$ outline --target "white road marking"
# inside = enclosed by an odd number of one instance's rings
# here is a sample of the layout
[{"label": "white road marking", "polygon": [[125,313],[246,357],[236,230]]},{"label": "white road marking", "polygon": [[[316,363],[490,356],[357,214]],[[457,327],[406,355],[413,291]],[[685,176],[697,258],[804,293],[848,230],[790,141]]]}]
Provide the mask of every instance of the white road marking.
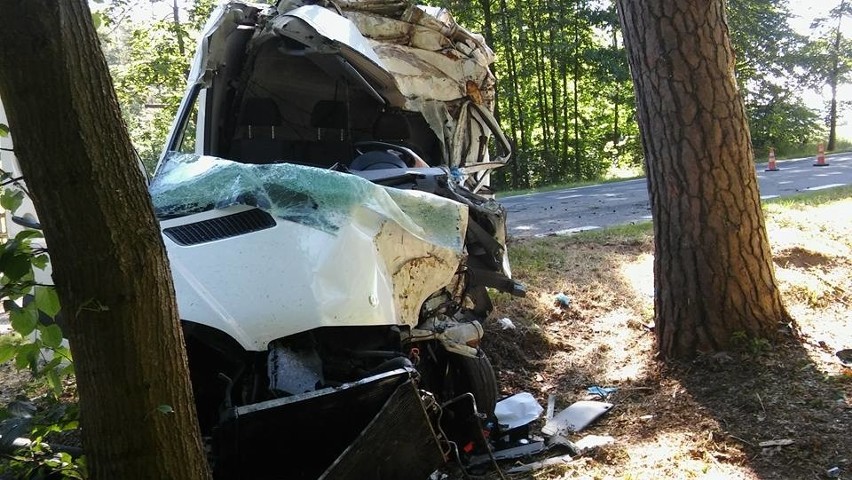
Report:
[{"label": "white road marking", "polygon": [[600,226],[581,226],[583,227],[577,227],[568,229],[560,230],[553,233],[556,235],[569,235],[571,234],[589,230],[600,229]]},{"label": "white road marking", "polygon": [[829,185],[824,185],[815,187],[811,187],[804,190],[812,191],[814,191],[832,188],[843,186],[847,185],[845,184],[827,184]]}]

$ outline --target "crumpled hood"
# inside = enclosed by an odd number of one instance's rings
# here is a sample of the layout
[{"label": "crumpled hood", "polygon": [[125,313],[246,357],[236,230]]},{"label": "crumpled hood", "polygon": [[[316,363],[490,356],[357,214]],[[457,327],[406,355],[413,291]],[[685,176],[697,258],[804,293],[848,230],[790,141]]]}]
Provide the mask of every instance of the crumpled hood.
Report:
[{"label": "crumpled hood", "polygon": [[428,193],[383,187],[351,174],[290,164],[246,165],[214,157],[178,154],[172,156],[153,180],[150,187],[153,203],[163,228],[204,228],[205,222],[255,206],[271,214],[276,223],[272,227],[183,246],[164,236],[175,280],[175,287],[181,318],[225,331],[249,350],[265,350],[269,341],[323,326],[417,324],[422,301],[451,281],[462,258],[468,211],[466,205]]}]

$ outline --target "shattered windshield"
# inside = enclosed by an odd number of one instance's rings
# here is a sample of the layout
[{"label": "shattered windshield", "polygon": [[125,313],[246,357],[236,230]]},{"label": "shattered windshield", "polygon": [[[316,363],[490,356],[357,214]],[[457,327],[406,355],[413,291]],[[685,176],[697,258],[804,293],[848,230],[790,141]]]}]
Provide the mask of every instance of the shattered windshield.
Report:
[{"label": "shattered windshield", "polygon": [[457,202],[422,192],[411,190],[401,190],[377,185],[356,175],[295,164],[243,164],[215,157],[176,153],[170,154],[150,185],[150,192],[157,217],[166,219],[234,205],[247,205],[259,207],[279,218],[301,224],[333,234],[356,215],[365,215],[367,211],[393,221],[413,235],[425,241],[461,251],[464,227],[467,219],[466,207]]}]

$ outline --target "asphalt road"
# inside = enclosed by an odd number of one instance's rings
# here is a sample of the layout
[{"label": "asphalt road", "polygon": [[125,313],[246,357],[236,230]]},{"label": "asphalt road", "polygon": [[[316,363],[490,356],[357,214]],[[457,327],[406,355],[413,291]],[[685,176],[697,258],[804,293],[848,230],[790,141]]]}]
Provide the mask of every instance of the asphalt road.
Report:
[{"label": "asphalt road", "polygon": [[[648,221],[652,218],[649,203],[645,178],[626,181],[514,196],[497,199],[507,207],[509,236],[526,237],[569,234],[581,231],[634,222]],[[826,166],[816,167],[816,156],[801,159],[777,161],[777,171],[766,171],[767,163],[755,165],[760,186],[761,198],[766,199],[794,194],[798,192],[818,190],[852,184],[852,152],[826,156]]]}]

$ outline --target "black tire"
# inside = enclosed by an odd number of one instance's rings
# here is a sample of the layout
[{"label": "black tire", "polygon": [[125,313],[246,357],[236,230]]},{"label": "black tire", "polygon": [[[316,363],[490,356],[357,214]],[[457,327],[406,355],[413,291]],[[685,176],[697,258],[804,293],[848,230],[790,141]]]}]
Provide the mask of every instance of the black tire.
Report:
[{"label": "black tire", "polygon": [[468,392],[472,393],[476,401],[477,409],[480,414],[485,414],[489,419],[493,416],[499,394],[496,376],[490,361],[483,351],[479,351],[477,357],[469,357],[457,354],[450,354],[450,366],[453,371],[454,389],[457,394]]}]

